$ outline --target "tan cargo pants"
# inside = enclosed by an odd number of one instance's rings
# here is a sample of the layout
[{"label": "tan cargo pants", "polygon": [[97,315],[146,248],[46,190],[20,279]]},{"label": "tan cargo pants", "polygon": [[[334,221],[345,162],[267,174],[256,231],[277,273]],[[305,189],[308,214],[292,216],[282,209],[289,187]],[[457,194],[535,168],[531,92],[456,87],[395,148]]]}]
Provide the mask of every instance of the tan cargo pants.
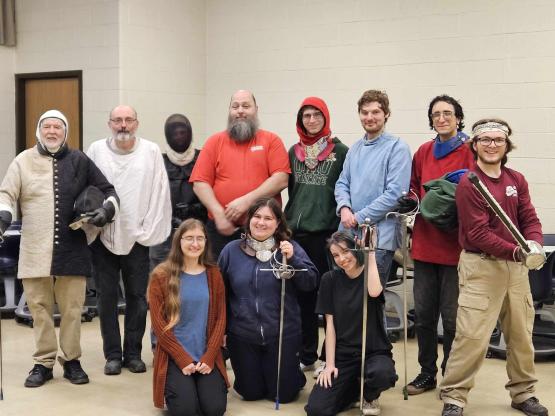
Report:
[{"label": "tan cargo pants", "polygon": [[457,313],[456,334],[444,377],[440,386],[440,397],[444,402],[462,407],[466,406],[468,391],[474,386],[474,378],[481,366],[486,354],[492,332],[499,318],[507,346],[506,369],[509,379],[505,386],[514,402],[520,403],[533,396],[536,384],[532,338],[532,331],[534,319],[534,310],[527,269],[519,263],[486,257],[476,254],[463,251],[459,261],[459,305]]},{"label": "tan cargo pants", "polygon": [[77,359],[81,356],[80,337],[82,308],[85,300],[86,280],[85,276],[65,276],[54,279],[52,276],[36,278],[26,278],[22,279],[26,299],[32,316],[36,350],[33,356],[35,364],[41,364],[48,368],[52,368],[58,352],[58,346],[53,315],[54,306],[57,302],[61,317],[59,336],[62,354],[58,358],[61,364],[70,360]]}]

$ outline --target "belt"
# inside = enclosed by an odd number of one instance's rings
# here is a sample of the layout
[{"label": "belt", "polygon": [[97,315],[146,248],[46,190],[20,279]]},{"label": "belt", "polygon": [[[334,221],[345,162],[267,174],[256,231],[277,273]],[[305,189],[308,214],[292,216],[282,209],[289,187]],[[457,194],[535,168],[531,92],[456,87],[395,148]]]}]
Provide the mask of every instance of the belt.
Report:
[{"label": "belt", "polygon": [[469,250],[465,249],[464,251],[467,253],[479,255],[482,259],[489,260],[497,260],[499,259],[490,254],[484,252],[478,251]]}]

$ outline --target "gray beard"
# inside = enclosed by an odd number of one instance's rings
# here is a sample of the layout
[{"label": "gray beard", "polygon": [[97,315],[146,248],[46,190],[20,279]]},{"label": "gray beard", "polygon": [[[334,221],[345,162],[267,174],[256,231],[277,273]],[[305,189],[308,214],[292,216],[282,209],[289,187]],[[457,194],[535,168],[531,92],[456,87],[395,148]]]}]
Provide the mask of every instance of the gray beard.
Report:
[{"label": "gray beard", "polygon": [[115,140],[117,140],[123,142],[131,140],[133,137],[130,132],[118,132],[115,138]]},{"label": "gray beard", "polygon": [[228,116],[228,124],[227,131],[231,139],[239,143],[248,141],[254,137],[258,129],[258,119],[256,116],[252,118],[242,119],[234,119]]}]

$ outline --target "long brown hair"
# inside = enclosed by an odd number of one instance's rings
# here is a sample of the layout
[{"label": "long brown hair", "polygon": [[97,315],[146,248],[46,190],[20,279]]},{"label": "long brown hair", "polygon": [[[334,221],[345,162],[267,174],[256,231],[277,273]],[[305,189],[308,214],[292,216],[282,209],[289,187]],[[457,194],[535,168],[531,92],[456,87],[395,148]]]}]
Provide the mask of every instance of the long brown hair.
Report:
[{"label": "long brown hair", "polygon": [[166,260],[162,264],[168,272],[168,296],[165,303],[165,314],[169,323],[163,330],[164,332],[171,329],[178,323],[180,315],[180,281],[179,277],[182,271],[184,263],[184,256],[181,247],[181,237],[188,231],[194,229],[201,229],[206,239],[204,250],[198,260],[199,264],[203,266],[209,266],[214,265],[211,256],[211,250],[205,226],[202,222],[196,219],[190,218],[182,222],[174,234],[169,254]]}]

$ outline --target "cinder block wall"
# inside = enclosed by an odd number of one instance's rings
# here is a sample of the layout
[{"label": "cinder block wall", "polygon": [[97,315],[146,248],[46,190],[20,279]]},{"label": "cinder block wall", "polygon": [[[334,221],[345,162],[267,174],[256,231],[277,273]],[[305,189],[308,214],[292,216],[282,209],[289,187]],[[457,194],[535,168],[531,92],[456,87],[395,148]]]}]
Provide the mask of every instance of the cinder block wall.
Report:
[{"label": "cinder block wall", "polygon": [[294,125],[296,112],[302,99],[309,95],[322,96],[330,106],[333,132],[350,145],[363,134],[356,113],[356,102],[364,90],[372,88],[386,89],[390,97],[393,112],[387,128],[404,138],[413,150],[432,137],[426,114],[429,101],[438,94],[447,93],[459,99],[465,109],[467,132],[474,121],[485,116],[498,116],[507,119],[514,129],[514,140],[518,148],[511,156],[510,165],[524,173],[530,182],[531,192],[546,232],[555,233],[555,145],[555,47],[555,3],[548,1],[456,1],[348,0],[296,1],[242,0],[231,2],[224,0],[207,0],[206,56],[206,127],[209,134],[224,127],[229,95],[237,88],[253,89],[259,102],[261,125],[280,134],[288,146],[297,140]]},{"label": "cinder block wall", "polygon": [[14,102],[14,93],[15,87],[13,74],[14,70],[14,48],[0,47],[0,124],[3,128],[0,128],[0,178],[3,178],[9,164],[15,155],[15,125]]}]

